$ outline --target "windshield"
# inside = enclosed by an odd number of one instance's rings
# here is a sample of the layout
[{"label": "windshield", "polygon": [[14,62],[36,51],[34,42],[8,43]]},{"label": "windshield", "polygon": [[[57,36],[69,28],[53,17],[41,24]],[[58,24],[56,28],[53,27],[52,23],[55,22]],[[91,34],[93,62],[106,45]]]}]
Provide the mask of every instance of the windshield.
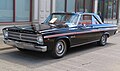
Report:
[{"label": "windshield", "polygon": [[62,13],[64,14],[60,13],[55,13],[51,15],[46,19],[47,20],[43,23],[47,24],[51,23],[49,24],[55,24],[58,23],[56,24],[67,23],[73,23],[77,22],[78,18],[78,15],[76,14],[70,14]]}]

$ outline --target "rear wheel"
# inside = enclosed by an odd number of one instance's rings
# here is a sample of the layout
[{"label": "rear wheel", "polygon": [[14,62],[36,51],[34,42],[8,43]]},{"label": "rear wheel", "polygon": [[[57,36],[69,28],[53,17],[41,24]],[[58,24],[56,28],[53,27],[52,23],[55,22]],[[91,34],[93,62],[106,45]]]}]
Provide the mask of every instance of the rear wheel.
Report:
[{"label": "rear wheel", "polygon": [[105,46],[107,42],[107,37],[108,39],[107,35],[102,35],[101,39],[100,40],[100,41],[96,42],[99,44],[97,45],[104,46]]},{"label": "rear wheel", "polygon": [[52,54],[53,58],[60,58],[64,56],[67,50],[67,45],[65,41],[64,40],[61,40],[57,41],[57,42],[55,46],[52,51]]}]

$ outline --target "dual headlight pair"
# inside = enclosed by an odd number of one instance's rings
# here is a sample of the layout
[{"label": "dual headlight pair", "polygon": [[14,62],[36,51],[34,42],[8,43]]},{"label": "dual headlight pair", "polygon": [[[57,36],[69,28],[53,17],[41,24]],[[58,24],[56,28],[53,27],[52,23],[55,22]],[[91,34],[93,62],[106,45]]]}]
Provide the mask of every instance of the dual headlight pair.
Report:
[{"label": "dual headlight pair", "polygon": [[37,39],[38,44],[43,44],[43,37],[42,36],[38,36]]},{"label": "dual headlight pair", "polygon": [[8,29],[4,30],[3,31],[4,38],[8,38]]}]

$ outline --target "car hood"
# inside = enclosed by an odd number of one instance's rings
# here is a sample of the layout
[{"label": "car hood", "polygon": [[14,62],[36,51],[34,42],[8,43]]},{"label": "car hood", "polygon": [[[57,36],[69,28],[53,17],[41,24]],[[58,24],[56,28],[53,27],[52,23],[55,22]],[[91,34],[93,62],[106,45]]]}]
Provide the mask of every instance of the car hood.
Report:
[{"label": "car hood", "polygon": [[18,32],[16,31],[26,33],[32,32],[30,33],[36,33],[49,32],[51,29],[52,31],[58,28],[52,28],[51,26],[43,24],[39,25],[38,24],[36,25],[32,25],[22,26],[18,26],[8,27],[5,29],[11,30],[9,31],[14,31]]},{"label": "car hood", "polygon": [[52,28],[48,25],[42,24],[40,25],[30,25],[22,26],[24,25],[18,26],[9,27],[7,28],[15,29],[28,30],[34,30],[32,31],[36,30],[38,31],[48,29]]}]

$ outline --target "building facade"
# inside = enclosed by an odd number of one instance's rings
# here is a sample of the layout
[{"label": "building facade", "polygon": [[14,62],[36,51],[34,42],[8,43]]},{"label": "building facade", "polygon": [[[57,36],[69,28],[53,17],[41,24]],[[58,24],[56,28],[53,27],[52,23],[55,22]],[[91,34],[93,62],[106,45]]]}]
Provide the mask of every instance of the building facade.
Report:
[{"label": "building facade", "polygon": [[88,12],[95,13],[99,14],[102,19],[105,23],[109,23],[118,24],[120,17],[119,13],[120,11],[119,12],[120,4],[119,6],[120,2],[119,0],[0,0],[0,29],[1,29],[6,26],[16,25],[23,24],[30,24],[34,22],[42,23],[49,14],[53,12]]},{"label": "building facade", "polygon": [[[49,14],[53,12],[90,12],[99,14],[103,21],[106,23],[118,24],[120,16],[119,18],[119,9],[120,11],[119,7],[120,9],[119,3],[120,1],[118,0],[35,0],[35,4],[37,7],[36,3],[38,3],[38,10],[36,10],[33,11],[36,12],[36,13],[34,14],[39,17],[39,23],[43,22],[43,21],[48,15]],[[37,12],[38,11],[39,14],[37,15]]]}]

